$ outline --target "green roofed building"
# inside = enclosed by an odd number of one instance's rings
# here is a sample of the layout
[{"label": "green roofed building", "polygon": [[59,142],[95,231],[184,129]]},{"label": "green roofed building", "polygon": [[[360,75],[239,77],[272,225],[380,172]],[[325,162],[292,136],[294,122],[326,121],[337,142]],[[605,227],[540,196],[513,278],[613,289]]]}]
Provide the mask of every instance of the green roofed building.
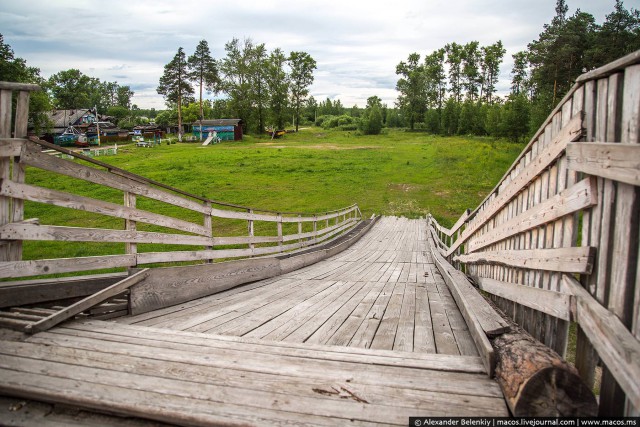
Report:
[{"label": "green roofed building", "polygon": [[[211,132],[215,131],[221,140],[234,141],[239,141],[243,139],[242,123],[242,119],[215,119],[211,120],[204,120],[200,123],[199,121],[192,123],[193,135],[199,138],[201,132],[203,133],[202,138],[206,138],[209,134]],[[202,129],[200,128],[202,124]]]}]

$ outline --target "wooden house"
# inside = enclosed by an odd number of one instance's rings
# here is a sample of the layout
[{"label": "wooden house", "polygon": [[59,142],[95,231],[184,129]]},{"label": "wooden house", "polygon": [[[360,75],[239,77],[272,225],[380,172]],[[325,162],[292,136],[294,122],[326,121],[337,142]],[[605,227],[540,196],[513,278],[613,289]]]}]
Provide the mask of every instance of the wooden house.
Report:
[{"label": "wooden house", "polygon": [[206,138],[209,133],[215,131],[221,140],[235,141],[239,141],[243,139],[242,123],[242,119],[214,119],[212,120],[204,120],[200,123],[199,121],[192,123],[193,133],[199,139],[201,131],[203,134],[203,138]]}]

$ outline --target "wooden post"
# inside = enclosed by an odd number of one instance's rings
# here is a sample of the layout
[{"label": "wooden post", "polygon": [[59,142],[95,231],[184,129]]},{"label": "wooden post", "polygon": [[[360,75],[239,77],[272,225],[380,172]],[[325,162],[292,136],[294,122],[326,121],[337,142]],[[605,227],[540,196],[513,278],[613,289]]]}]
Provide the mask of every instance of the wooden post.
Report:
[{"label": "wooden post", "polygon": [[[202,204],[208,209],[207,213],[203,214],[204,218],[203,219],[203,223],[204,227],[206,227],[209,232],[209,237],[213,237],[213,231],[212,216],[210,208],[213,206],[210,201],[206,201]],[[208,264],[213,263],[213,259],[208,259],[204,262]],[[214,246],[205,246],[205,250],[212,250]]]},{"label": "wooden post", "polygon": [[[12,91],[4,89],[0,91],[0,138],[11,138],[12,98]],[[4,225],[11,222],[11,198],[4,196],[0,196],[0,226]],[[9,157],[2,157],[0,160],[0,180],[8,180],[10,177],[10,172],[11,166]],[[0,247],[0,261],[10,261],[10,248],[8,244],[2,244]]]},{"label": "wooden post", "polygon": [[314,214],[313,229],[313,243],[316,243],[317,237],[317,215]]},{"label": "wooden post", "polygon": [[277,215],[277,226],[278,242],[278,246],[281,247],[283,246],[283,237],[282,220],[282,216],[279,212]]},{"label": "wooden post", "polygon": [[[124,192],[124,204],[126,207],[135,208],[136,206],[136,195],[132,193],[128,192]],[[126,242],[125,245],[125,250],[126,254],[137,254],[137,243],[130,243]],[[136,221],[126,219],[125,222],[125,230],[135,232],[137,228],[137,224]],[[137,268],[137,260],[135,266]]]},{"label": "wooden post", "polygon": [[[302,232],[302,222],[299,220],[298,223],[298,234],[301,234]],[[299,243],[302,243],[302,238],[299,238]],[[301,217],[300,213],[299,215],[298,213],[298,218],[300,219]]]},{"label": "wooden post", "polygon": [[[248,232],[250,239],[249,248],[253,250],[255,248],[255,244],[252,242],[254,235],[254,222],[251,218],[248,221]],[[251,214],[253,213],[253,209],[248,209],[248,213]]]},{"label": "wooden post", "polygon": [[[14,138],[27,138],[28,114],[30,92],[21,90],[18,94],[14,133]],[[12,181],[19,183],[25,183],[25,166],[20,163],[20,157],[14,157],[12,171]],[[12,221],[16,222],[24,220],[24,200],[15,198],[17,199],[12,199]],[[17,241],[10,244],[9,249],[9,259],[13,261],[20,261],[22,258],[22,241]]]}]

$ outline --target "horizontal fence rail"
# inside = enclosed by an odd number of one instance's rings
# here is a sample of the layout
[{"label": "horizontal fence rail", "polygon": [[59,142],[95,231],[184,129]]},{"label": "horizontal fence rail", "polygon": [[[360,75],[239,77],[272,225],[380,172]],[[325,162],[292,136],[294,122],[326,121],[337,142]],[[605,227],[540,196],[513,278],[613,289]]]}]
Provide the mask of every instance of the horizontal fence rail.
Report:
[{"label": "horizontal fence rail", "polygon": [[436,250],[453,265],[462,270],[509,316],[535,337],[564,356],[567,349],[570,323],[577,323],[577,344],[575,364],[586,383],[591,386],[600,376],[600,415],[639,415],[640,407],[640,272],[638,268],[640,209],[640,50],[602,68],[583,75],[548,118],[495,188],[473,212],[467,210],[451,229],[441,226],[433,217],[429,218],[432,233],[437,237]]},{"label": "horizontal fence rail", "polygon": [[[147,264],[204,261],[233,258],[264,256],[299,250],[331,240],[347,233],[361,221],[362,215],[357,205],[326,212],[313,213],[293,212],[277,212],[210,200],[131,173],[72,151],[27,136],[27,119],[29,91],[38,90],[37,86],[0,82],[0,275],[1,279],[117,268],[132,268]],[[123,253],[99,256],[37,259],[23,260],[23,243],[32,241],[123,243]],[[38,218],[24,218],[24,202],[42,204],[85,212],[94,215],[122,220],[121,228],[92,228],[76,224],[43,224]],[[122,203],[92,195],[80,195],[26,182],[27,168],[33,168],[93,184],[97,187],[120,191]],[[172,245],[160,251],[139,251],[141,244]],[[176,208],[187,212],[180,219],[166,212]],[[236,231],[227,236],[224,232],[224,221]],[[200,223],[185,219],[195,215],[203,218]],[[12,114],[12,99],[17,96],[16,112]],[[56,157],[52,152],[63,152],[67,158]],[[184,250],[176,250],[175,246],[190,246]],[[143,203],[148,206],[152,202],[153,209],[140,207]],[[244,235],[238,235],[238,228],[244,228]]]}]

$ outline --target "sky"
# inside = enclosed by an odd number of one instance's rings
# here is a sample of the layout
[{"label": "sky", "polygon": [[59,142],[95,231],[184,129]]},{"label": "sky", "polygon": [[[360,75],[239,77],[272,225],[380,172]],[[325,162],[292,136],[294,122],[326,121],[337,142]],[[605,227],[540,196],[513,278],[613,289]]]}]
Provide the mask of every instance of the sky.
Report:
[{"label": "sky", "polygon": [[[225,57],[224,44],[235,38],[251,38],[255,44],[264,43],[269,51],[280,47],[284,52],[305,51],[317,61],[317,67],[310,93],[316,100],[339,99],[345,107],[365,106],[367,97],[376,95],[391,107],[397,99],[395,68],[414,51],[423,56],[451,42],[463,44],[475,40],[484,46],[502,40],[507,52],[502,63],[498,91],[505,94],[510,87],[511,55],[526,48],[527,44],[535,39],[555,14],[555,0],[326,0],[320,1],[288,0],[232,1],[210,0],[114,0],[89,2],[80,0],[0,0],[0,32],[18,57],[24,58],[29,66],[38,67],[45,79],[62,70],[75,68],[92,77],[129,86],[135,93],[132,102],[142,108],[166,109],[163,97],[155,92],[163,69],[181,46],[190,56],[200,40],[206,39],[215,59]],[[567,0],[570,16],[578,8],[593,15],[600,24],[613,9],[615,0]],[[625,8],[639,7],[636,1],[626,0]]]}]

